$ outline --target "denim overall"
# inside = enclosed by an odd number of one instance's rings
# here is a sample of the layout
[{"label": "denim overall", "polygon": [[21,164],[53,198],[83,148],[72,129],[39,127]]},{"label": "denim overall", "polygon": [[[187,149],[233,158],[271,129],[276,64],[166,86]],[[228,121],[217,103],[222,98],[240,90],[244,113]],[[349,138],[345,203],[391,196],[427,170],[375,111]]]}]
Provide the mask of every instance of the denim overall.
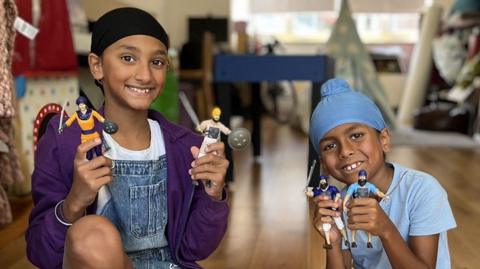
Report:
[{"label": "denim overall", "polygon": [[115,165],[112,171],[112,181],[108,186],[111,197],[99,215],[107,217],[119,229],[125,252],[132,261],[135,268],[161,269],[166,268],[179,268],[173,261],[165,233],[168,218],[167,209],[167,164],[166,155],[162,155],[158,160],[141,161],[123,160],[114,160]]}]

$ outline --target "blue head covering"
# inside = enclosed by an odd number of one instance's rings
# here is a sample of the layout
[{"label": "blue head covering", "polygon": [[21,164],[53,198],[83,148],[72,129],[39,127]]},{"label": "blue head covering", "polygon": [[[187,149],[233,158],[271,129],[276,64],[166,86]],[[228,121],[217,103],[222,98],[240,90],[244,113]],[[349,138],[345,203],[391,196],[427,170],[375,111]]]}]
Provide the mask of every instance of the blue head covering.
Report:
[{"label": "blue head covering", "polygon": [[364,95],[351,89],[347,82],[341,79],[330,79],[321,86],[321,100],[316,107],[312,115],[310,123],[310,138],[315,149],[318,153],[319,142],[330,130],[340,125],[347,123],[361,123],[380,131],[386,127],[382,114],[374,102]]},{"label": "blue head covering", "polygon": [[76,104],[78,105],[84,103],[82,104],[87,104],[88,102],[86,98],[82,96],[79,96],[76,100]]}]

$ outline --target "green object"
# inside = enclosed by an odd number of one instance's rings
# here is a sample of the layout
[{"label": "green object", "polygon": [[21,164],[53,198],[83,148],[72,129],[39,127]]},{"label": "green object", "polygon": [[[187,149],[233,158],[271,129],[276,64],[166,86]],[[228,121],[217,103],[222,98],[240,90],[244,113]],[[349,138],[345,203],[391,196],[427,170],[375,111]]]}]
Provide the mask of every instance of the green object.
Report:
[{"label": "green object", "polygon": [[166,76],[166,78],[163,91],[161,95],[155,99],[153,103],[151,104],[151,108],[159,112],[169,120],[173,122],[178,122],[179,116],[178,90],[178,80],[175,74],[172,70],[168,70]]}]

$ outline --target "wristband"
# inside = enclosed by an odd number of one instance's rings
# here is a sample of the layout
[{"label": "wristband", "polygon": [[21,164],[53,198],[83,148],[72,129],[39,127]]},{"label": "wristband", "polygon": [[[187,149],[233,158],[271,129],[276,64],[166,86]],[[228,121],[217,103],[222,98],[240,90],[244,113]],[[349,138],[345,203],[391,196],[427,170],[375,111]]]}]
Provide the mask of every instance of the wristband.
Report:
[{"label": "wristband", "polygon": [[[56,219],[62,224],[66,226],[70,226],[73,224],[71,223],[65,219],[63,212],[63,205],[65,200],[60,200],[56,205],[54,211]],[[84,215],[85,216],[86,214],[86,209]]]}]

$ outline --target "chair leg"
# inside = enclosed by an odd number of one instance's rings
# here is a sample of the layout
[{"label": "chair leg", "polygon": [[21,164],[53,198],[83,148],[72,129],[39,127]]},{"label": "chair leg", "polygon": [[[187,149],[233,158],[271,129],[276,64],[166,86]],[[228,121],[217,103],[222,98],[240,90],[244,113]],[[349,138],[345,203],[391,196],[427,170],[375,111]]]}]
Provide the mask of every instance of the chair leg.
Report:
[{"label": "chair leg", "polygon": [[209,117],[208,115],[204,96],[203,91],[201,88],[197,88],[195,92],[195,106],[197,114],[198,117],[200,122],[207,119]]}]

